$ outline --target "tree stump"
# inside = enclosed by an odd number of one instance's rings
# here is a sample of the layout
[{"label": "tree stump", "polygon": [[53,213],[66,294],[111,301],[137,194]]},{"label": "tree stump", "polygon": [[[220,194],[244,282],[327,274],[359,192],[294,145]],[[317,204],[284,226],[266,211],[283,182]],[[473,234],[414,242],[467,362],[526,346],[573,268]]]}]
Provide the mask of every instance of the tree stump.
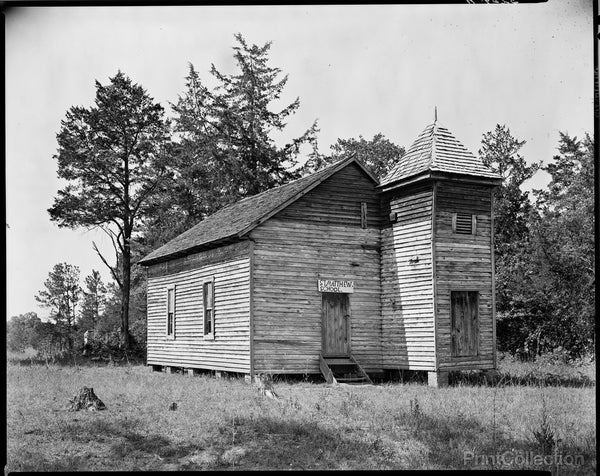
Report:
[{"label": "tree stump", "polygon": [[69,411],[75,411],[84,410],[95,411],[107,409],[105,405],[95,394],[92,388],[82,387],[79,391],[70,401]]}]

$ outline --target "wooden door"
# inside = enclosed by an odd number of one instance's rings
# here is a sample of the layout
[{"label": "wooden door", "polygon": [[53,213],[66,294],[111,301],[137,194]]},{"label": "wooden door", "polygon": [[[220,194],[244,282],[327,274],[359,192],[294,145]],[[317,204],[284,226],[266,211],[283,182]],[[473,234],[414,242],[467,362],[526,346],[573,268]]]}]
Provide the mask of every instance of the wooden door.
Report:
[{"label": "wooden door", "polygon": [[349,295],[342,293],[322,293],[322,348],[323,356],[328,357],[337,357],[348,356],[350,348],[349,341],[350,312]]},{"label": "wooden door", "polygon": [[453,357],[474,356],[478,355],[479,333],[479,318],[478,314],[479,294],[477,291],[451,291],[451,354]]}]

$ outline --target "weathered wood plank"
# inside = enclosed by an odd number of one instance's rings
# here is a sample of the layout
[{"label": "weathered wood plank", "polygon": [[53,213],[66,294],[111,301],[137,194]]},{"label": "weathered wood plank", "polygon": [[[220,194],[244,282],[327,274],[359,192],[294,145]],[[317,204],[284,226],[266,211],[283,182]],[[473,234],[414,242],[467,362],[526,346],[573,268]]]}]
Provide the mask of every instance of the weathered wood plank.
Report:
[{"label": "weathered wood plank", "polygon": [[[396,213],[397,221],[391,227],[382,229],[382,259],[381,263],[382,303],[382,340],[384,368],[416,368],[431,367],[434,358],[433,299],[432,229],[433,192],[431,186],[402,191],[392,196],[389,207],[390,212]],[[428,316],[424,321],[419,316]]]},{"label": "weathered wood plank", "polygon": [[[491,236],[492,224],[490,187],[482,186],[439,182],[435,215],[437,223],[435,238],[436,296],[436,311],[438,316],[437,333],[437,347],[440,369],[467,368],[485,368],[492,363],[493,332],[492,311],[492,257]],[[477,291],[479,297],[477,342],[460,342],[461,349],[465,345],[478,354],[478,357],[461,357],[464,350],[456,348],[456,331],[452,332],[451,291]],[[452,212],[476,214],[476,235],[465,235],[457,234],[452,231]]]},{"label": "weathered wood plank", "polygon": [[[380,270],[380,215],[378,198],[372,181],[356,170],[349,170],[344,174],[337,174],[335,181],[325,182],[254,230],[250,235],[255,244],[253,279],[254,364],[256,371],[273,371],[293,373],[306,371],[319,372],[319,354],[321,350],[321,317],[322,295],[317,288],[317,279],[345,280],[354,281],[354,293],[349,295],[350,313],[350,349],[367,363],[367,369],[381,369],[380,283],[378,278]],[[367,203],[367,229],[361,229],[361,202]]]},{"label": "weathered wood plank", "polygon": [[[196,263],[188,269],[180,269],[172,274],[156,273],[148,278],[148,292],[147,311],[148,315],[147,346],[148,363],[164,365],[179,366],[241,372],[247,373],[250,369],[250,330],[249,326],[250,272],[248,252],[249,245],[229,246],[224,254],[212,251],[205,256],[200,253],[188,262]],[[215,324],[214,339],[208,339],[204,336],[202,284],[207,277],[214,277],[215,286],[214,305]],[[176,284],[175,311],[175,339],[165,339],[164,310],[166,299],[164,289],[170,284]],[[234,254],[247,254],[234,259]]]}]

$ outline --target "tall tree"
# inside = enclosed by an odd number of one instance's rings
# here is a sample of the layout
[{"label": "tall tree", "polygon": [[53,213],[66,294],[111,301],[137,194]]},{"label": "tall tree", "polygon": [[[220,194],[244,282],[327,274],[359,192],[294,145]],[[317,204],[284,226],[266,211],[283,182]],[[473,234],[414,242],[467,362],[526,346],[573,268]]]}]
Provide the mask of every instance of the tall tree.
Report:
[{"label": "tall tree", "polygon": [[279,100],[288,80],[287,74],[280,78],[282,69],[268,65],[269,58],[268,54],[272,43],[268,42],[262,46],[248,45],[240,33],[234,35],[238,44],[233,47],[235,60],[239,70],[238,74],[228,75],[220,72],[213,64],[210,73],[220,82],[213,94],[215,116],[217,120],[217,143],[225,153],[221,157],[229,176],[235,180],[231,189],[232,201],[257,193],[290,180],[295,177],[288,169],[295,164],[300,145],[309,140],[316,131],[316,122],[306,132],[283,147],[278,147],[271,135],[273,131],[282,131],[285,127],[287,118],[296,112],[300,104],[299,98],[276,112],[272,111],[273,103]]},{"label": "tall tree", "polygon": [[336,143],[331,146],[332,155],[328,156],[319,153],[317,145],[315,145],[306,162],[301,169],[301,174],[306,174],[314,172],[335,161],[352,154],[365,165],[370,168],[379,179],[383,178],[405,153],[404,147],[395,144],[389,140],[381,133],[377,133],[371,140],[366,140],[360,134],[358,139],[353,138],[345,139],[338,139]]},{"label": "tall tree", "polygon": [[537,332],[537,324],[546,310],[522,287],[544,287],[537,273],[532,275],[531,270],[535,268],[530,232],[531,224],[535,222],[537,211],[530,200],[529,193],[523,189],[523,184],[539,170],[540,164],[527,165],[526,161],[519,153],[525,142],[514,137],[507,126],[497,124],[494,130],[484,133],[479,155],[483,163],[502,176],[503,184],[494,191],[494,248],[496,272],[496,308],[498,312],[497,332],[500,349],[514,351],[525,348],[526,341]]},{"label": "tall tree", "polygon": [[49,308],[51,312],[51,317],[55,322],[62,336],[66,339],[69,351],[73,351],[73,338],[77,315],[77,306],[79,302],[81,290],[79,283],[79,267],[64,263],[59,263],[54,266],[47,279],[44,284],[45,289],[39,291],[35,298],[39,302],[45,307]]},{"label": "tall tree", "polygon": [[48,210],[52,219],[62,227],[101,228],[111,238],[116,254],[116,265],[111,265],[94,244],[95,249],[104,263],[110,270],[121,291],[121,336],[124,347],[129,348],[129,306],[132,246],[132,240],[135,236],[139,219],[146,211],[149,200],[166,175],[164,149],[169,137],[168,125],[164,118],[164,111],[161,105],[154,102],[144,89],[119,71],[105,87],[96,80],[95,105],[89,108],[75,106],[69,109],[58,133],[58,152],[54,157],[58,162],[58,176],[67,180],[69,184],[63,189],[59,190],[53,206]]},{"label": "tall tree", "polygon": [[[561,132],[558,153],[549,164],[540,167],[551,175],[551,181],[546,190],[534,190],[537,200],[533,205],[528,204],[529,213],[524,218],[523,226],[514,233],[514,241],[505,244],[497,262],[496,280],[498,297],[497,303],[498,315],[497,331],[499,348],[513,352],[524,351],[532,356],[562,348],[568,356],[577,357],[594,349],[594,231],[593,178],[594,145],[588,135],[582,142]],[[514,204],[509,204],[504,210],[515,210]],[[511,194],[512,199],[520,195]]]},{"label": "tall tree", "polygon": [[536,190],[541,217],[537,231],[537,236],[546,272],[550,280],[548,298],[552,304],[550,328],[546,332],[555,343],[562,343],[571,353],[578,354],[593,349],[595,321],[595,271],[594,208],[594,142],[587,133],[582,141],[561,132],[558,150],[559,154],[554,156],[554,160],[543,168],[552,178],[546,190]]},{"label": "tall tree", "polygon": [[189,65],[185,92],[172,107],[175,113],[174,128],[178,140],[174,148],[174,159],[171,165],[177,180],[171,197],[177,197],[177,206],[183,215],[197,221],[221,208],[242,198],[253,195],[298,177],[289,170],[294,166],[301,146],[313,140],[317,129],[316,122],[302,134],[280,148],[272,135],[285,130],[288,118],[298,110],[300,103],[298,98],[279,109],[278,103],[289,78],[280,69],[269,64],[270,41],[261,46],[248,44],[241,34],[235,34],[236,44],[233,48],[236,70],[234,74],[224,74],[212,63],[210,73],[217,85],[211,90],[204,85],[193,65]]},{"label": "tall tree", "polygon": [[519,140],[512,135],[509,128],[505,125],[496,125],[495,130],[484,133],[479,155],[484,164],[503,177],[502,186],[497,188],[494,193],[495,254],[497,259],[502,258],[510,248],[519,247],[521,241],[527,237],[529,216],[533,209],[528,191],[523,190],[523,184],[532,177],[540,167],[539,163],[528,165],[519,152],[526,141]]}]

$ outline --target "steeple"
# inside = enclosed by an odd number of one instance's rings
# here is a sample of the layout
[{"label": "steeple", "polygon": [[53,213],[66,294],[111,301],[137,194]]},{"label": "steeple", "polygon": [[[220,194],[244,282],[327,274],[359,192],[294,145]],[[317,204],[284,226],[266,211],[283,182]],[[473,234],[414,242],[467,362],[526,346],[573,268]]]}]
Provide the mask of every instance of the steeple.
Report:
[{"label": "steeple", "polygon": [[437,116],[437,106],[435,106],[434,109],[434,123],[432,124],[431,145],[431,159],[430,168],[435,166],[436,150],[436,138],[438,133]]},{"label": "steeple", "polygon": [[481,160],[469,151],[444,127],[437,122],[437,106],[434,110],[434,122],[426,127],[400,160],[380,182],[380,187],[386,187],[396,182],[433,172],[466,175],[487,179],[501,179],[501,177],[483,164]]}]

